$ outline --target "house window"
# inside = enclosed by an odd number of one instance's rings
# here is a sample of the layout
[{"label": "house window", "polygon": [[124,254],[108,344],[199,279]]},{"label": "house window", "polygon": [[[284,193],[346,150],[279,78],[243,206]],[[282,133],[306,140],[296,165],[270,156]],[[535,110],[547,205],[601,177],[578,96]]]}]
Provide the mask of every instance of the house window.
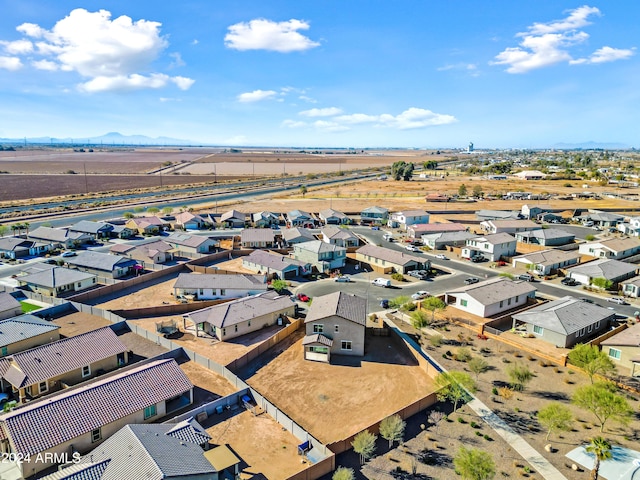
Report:
[{"label": "house window", "polygon": [[465,306],[466,307],[468,303],[468,301],[466,300],[462,300],[460,301],[461,305],[461,306]]},{"label": "house window", "polygon": [[328,347],[321,347],[313,346],[309,348],[309,350],[310,352],[315,353],[327,354],[328,352]]},{"label": "house window", "polygon": [[156,405],[154,404],[144,409],[144,418],[145,420],[150,418],[156,415],[157,413]]},{"label": "house window", "polygon": [[335,325],[334,330],[335,332],[339,332],[339,325]]},{"label": "house window", "polygon": [[597,321],[595,324],[595,328],[598,329],[600,325],[600,321]]},{"label": "house window", "polygon": [[234,327],[235,332],[238,332],[238,326],[237,323]]},{"label": "house window", "polygon": [[226,290],[224,289],[220,289],[220,296],[225,296],[226,294]]},{"label": "house window", "polygon": [[344,340],[342,341],[341,342],[341,350],[351,351],[352,349],[352,341]]},{"label": "house window", "polygon": [[85,378],[91,375],[91,370],[90,366],[85,366],[83,367],[82,368],[82,378]]},{"label": "house window", "polygon": [[39,392],[40,394],[44,393],[48,391],[48,385],[46,381],[44,381],[39,383]]},{"label": "house window", "polygon": [[323,324],[314,324],[313,327],[313,332],[316,333],[323,333]]},{"label": "house window", "polygon": [[79,289],[81,287],[81,283],[78,283],[77,286]]},{"label": "house window", "polygon": [[519,298],[519,296],[516,296],[515,299],[516,304],[517,303]]},{"label": "house window", "polygon": [[588,327],[587,332],[588,330],[588,333],[592,332],[593,326],[591,323]]},{"label": "house window", "polygon": [[579,335],[577,336],[581,337],[579,336],[584,336],[585,332],[585,329],[583,328],[579,331]]},{"label": "house window", "polygon": [[226,336],[226,328],[223,328],[222,331],[222,335],[223,337]]},{"label": "house window", "polygon": [[204,293],[204,289],[199,289],[199,295],[203,295]]},{"label": "house window", "polygon": [[544,330],[543,327],[542,327],[535,325],[533,327],[533,333],[538,335],[542,335]]},{"label": "house window", "polygon": [[98,428],[91,431],[91,443],[95,443],[101,440],[101,430],[102,429]]},{"label": "house window", "polygon": [[503,306],[503,301],[500,301],[499,306],[501,309]]},{"label": "house window", "polygon": [[508,303],[506,304],[511,305],[511,297],[510,299],[509,297],[508,302]]},{"label": "house window", "polygon": [[610,347],[609,348],[608,356],[611,358],[618,360],[621,358],[621,350]]},{"label": "house window", "polygon": [[92,280],[92,284],[93,282],[95,285],[96,281],[96,278],[93,278]]},{"label": "house window", "polygon": [[248,327],[252,326],[251,325],[251,320],[248,320]]}]

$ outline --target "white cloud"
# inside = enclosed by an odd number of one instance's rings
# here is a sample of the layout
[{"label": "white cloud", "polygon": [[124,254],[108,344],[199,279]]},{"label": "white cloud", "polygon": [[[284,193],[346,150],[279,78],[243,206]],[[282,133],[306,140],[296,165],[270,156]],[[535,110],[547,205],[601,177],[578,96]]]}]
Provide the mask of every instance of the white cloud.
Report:
[{"label": "white cloud", "polygon": [[[171,82],[182,88],[191,86],[194,81],[180,77],[172,77],[158,73],[143,74],[168,46],[167,39],[160,35],[160,23],[142,19],[134,22],[130,17],[124,15],[112,20],[110,12],[103,10],[92,12],[79,8],[72,11],[49,30],[32,23],[25,23],[17,27],[17,31],[32,39],[37,39],[35,53],[45,58],[31,61],[36,68],[54,70],[54,63],[61,71],[73,71],[89,80],[78,86],[84,92],[119,91],[126,91],[144,88],[159,88]],[[24,53],[32,41],[25,39],[15,42],[8,42],[16,48],[22,48]],[[181,59],[178,54],[173,54],[175,60],[173,66],[179,66]]]},{"label": "white cloud", "polygon": [[248,22],[243,22],[229,26],[227,34],[224,39],[226,47],[242,51],[249,50],[267,50],[285,53],[296,51],[304,51],[319,46],[320,44],[299,33],[298,30],[309,30],[309,24],[305,21],[294,19],[282,22],[275,22],[265,19],[255,19]]},{"label": "white cloud", "polygon": [[14,57],[0,56],[0,69],[4,69],[14,71],[20,69],[23,65],[21,61],[18,57]]},{"label": "white cloud", "polygon": [[175,76],[170,78],[170,81],[176,85],[179,89],[185,91],[189,89],[195,82],[195,80],[185,77],[179,76]]},{"label": "white cloud", "polygon": [[329,107],[325,108],[315,108],[299,112],[299,115],[310,117],[322,117],[339,115],[344,112],[340,108],[334,107]]},{"label": "white cloud", "polygon": [[21,40],[11,41],[0,41],[0,45],[4,46],[4,50],[9,54],[16,55],[26,54],[32,52],[34,48],[32,42],[28,40],[22,39]]},{"label": "white cloud", "polygon": [[305,95],[300,95],[298,98],[303,101],[314,104],[317,103],[317,100]]},{"label": "white cloud", "polygon": [[59,69],[59,65],[55,62],[54,62],[47,60],[40,60],[38,61],[33,61],[32,64],[36,69],[48,71],[55,71]]},{"label": "white cloud", "polygon": [[173,62],[170,63],[169,68],[173,68],[185,66],[186,64],[183,60],[180,53],[176,52],[172,53],[168,55],[173,58]]},{"label": "white cloud", "polygon": [[332,121],[318,120],[313,123],[313,126],[317,129],[332,132],[336,132],[347,131],[351,129],[347,126]]},{"label": "white cloud", "polygon": [[301,121],[296,121],[288,119],[282,122],[282,126],[283,126],[291,128],[302,128],[307,126],[309,125],[305,122]]},{"label": "white cloud", "polygon": [[239,102],[243,103],[247,103],[256,102],[272,98],[277,95],[277,92],[273,90],[253,90],[255,91],[240,94],[237,98]]},{"label": "white cloud", "polygon": [[622,50],[609,47],[603,47],[597,50],[587,59],[574,59],[570,52],[571,47],[585,42],[590,37],[587,33],[578,29],[590,25],[589,17],[602,14],[598,8],[586,5],[569,11],[566,18],[546,23],[535,23],[524,32],[519,33],[515,36],[523,38],[518,47],[508,47],[497,55],[491,65],[506,65],[508,73],[516,74],[550,66],[560,63],[576,64],[589,63],[600,63],[628,58],[633,54],[633,50]]}]

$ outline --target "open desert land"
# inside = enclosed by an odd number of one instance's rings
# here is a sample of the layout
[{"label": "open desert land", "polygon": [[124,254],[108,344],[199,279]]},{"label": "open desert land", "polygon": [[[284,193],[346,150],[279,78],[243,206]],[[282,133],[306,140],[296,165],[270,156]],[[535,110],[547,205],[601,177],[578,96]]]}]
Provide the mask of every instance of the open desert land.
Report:
[{"label": "open desert land", "polygon": [[268,353],[256,360],[257,365],[249,365],[245,371],[258,370],[245,381],[252,386],[296,422],[323,443],[327,444],[346,439],[398,410],[419,400],[434,391],[434,383],[407,348],[390,337],[366,336],[365,357],[332,356],[331,364],[304,360],[302,341],[305,332],[300,330],[276,347],[275,358],[268,362]]}]

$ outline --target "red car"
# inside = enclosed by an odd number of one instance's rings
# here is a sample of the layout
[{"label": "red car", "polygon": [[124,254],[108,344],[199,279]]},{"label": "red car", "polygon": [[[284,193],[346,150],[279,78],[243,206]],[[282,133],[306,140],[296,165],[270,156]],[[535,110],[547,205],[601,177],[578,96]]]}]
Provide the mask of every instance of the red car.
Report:
[{"label": "red car", "polygon": [[298,300],[302,301],[303,302],[307,302],[311,299],[308,296],[302,293],[298,293],[297,296]]}]

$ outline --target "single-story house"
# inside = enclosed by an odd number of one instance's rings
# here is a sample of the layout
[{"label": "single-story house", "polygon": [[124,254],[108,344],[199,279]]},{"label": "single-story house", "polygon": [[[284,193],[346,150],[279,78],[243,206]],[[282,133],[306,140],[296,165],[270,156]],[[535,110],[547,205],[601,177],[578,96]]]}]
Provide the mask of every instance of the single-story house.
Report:
[{"label": "single-story house", "polygon": [[484,236],[477,236],[466,241],[466,245],[461,249],[461,258],[471,258],[475,256],[483,256],[491,261],[497,261],[504,257],[510,257],[515,255],[517,243],[514,237],[506,233],[500,233]]},{"label": "single-story house", "polygon": [[[223,480],[227,478],[237,478],[239,460],[224,444],[208,451],[210,437],[202,426],[192,418],[177,423],[149,424],[138,424],[126,425],[97,447],[76,462],[57,472],[43,478],[42,480],[123,479],[130,478],[140,479],[195,480]],[[217,469],[205,455],[221,448],[226,449],[235,462],[225,468]]]},{"label": "single-story house", "polygon": [[383,207],[376,206],[372,206],[365,209],[361,211],[360,216],[361,220],[361,224],[386,224],[389,217],[389,210]]},{"label": "single-story house", "polygon": [[211,238],[206,236],[194,235],[183,233],[174,233],[164,239],[164,241],[171,245],[180,252],[186,255],[213,253],[219,245],[219,241],[214,238]]},{"label": "single-story house", "polygon": [[116,279],[132,274],[135,270],[138,264],[136,260],[117,255],[113,255],[94,251],[79,251],[77,256],[64,258],[67,264],[78,270],[90,273],[99,276]]},{"label": "single-story house", "polygon": [[553,249],[549,249],[513,257],[512,264],[514,268],[519,266],[527,268],[533,264],[533,271],[541,275],[548,275],[556,273],[559,269],[578,264],[581,256],[577,251],[565,251]]},{"label": "single-story house", "polygon": [[360,242],[359,238],[348,229],[332,226],[326,226],[321,229],[322,237],[323,242],[348,248],[358,246]]},{"label": "single-story house", "polygon": [[198,230],[206,227],[210,225],[207,220],[199,215],[188,212],[181,212],[175,215],[175,219],[173,223],[173,228],[176,229],[176,228],[184,230]]},{"label": "single-story house", "polygon": [[407,234],[412,238],[419,238],[423,235],[446,233],[453,232],[463,232],[467,230],[467,227],[459,223],[434,223],[432,224],[416,224],[407,226]]},{"label": "single-story house", "polygon": [[151,235],[156,234],[163,230],[167,224],[164,220],[156,216],[152,216],[148,217],[135,217],[128,220],[124,225],[140,234],[143,235]]},{"label": "single-story house", "polygon": [[579,221],[582,223],[584,223],[588,221],[592,221],[596,226],[605,227],[616,227],[618,223],[622,223],[624,220],[624,216],[608,212],[592,211],[585,214],[581,214],[573,219]]},{"label": "single-story house", "polygon": [[53,248],[52,244],[48,242],[40,242],[19,237],[2,237],[0,240],[0,258],[5,258],[16,259],[29,256],[37,256],[46,252]]},{"label": "single-story house", "polygon": [[215,305],[183,315],[184,319],[192,322],[197,327],[196,331],[202,331],[217,338],[221,341],[229,340],[261,329],[268,326],[274,325],[278,322],[284,325],[286,317],[296,317],[296,305],[291,299],[289,295],[281,295],[274,291],[270,291]]},{"label": "single-story house", "polygon": [[306,242],[294,244],[293,258],[304,263],[309,263],[321,273],[329,272],[333,270],[339,269],[344,267],[346,262],[346,248],[337,245],[329,244],[319,240]]},{"label": "single-story house", "polygon": [[0,320],[0,357],[2,357],[60,339],[59,329],[61,327],[31,314],[25,314],[10,318]]},{"label": "single-story house", "polygon": [[583,255],[587,255],[599,258],[615,259],[620,260],[640,253],[640,241],[636,238],[609,238],[609,239],[587,242],[579,245],[579,252]]},{"label": "single-story house", "polygon": [[51,265],[46,265],[50,267],[33,273],[16,277],[20,287],[27,290],[47,296],[56,297],[71,292],[78,292],[94,286],[97,282],[97,278],[94,274],[82,271]]},{"label": "single-story house", "polygon": [[255,250],[250,255],[242,257],[242,264],[243,268],[262,274],[281,279],[291,278],[311,273],[312,266],[309,262],[304,262],[276,253],[263,250]]},{"label": "single-story house", "polygon": [[522,218],[520,211],[489,210],[480,210],[475,212],[476,218],[481,221],[494,220],[517,220]]},{"label": "single-story house", "polygon": [[535,298],[536,288],[529,282],[511,280],[505,277],[497,277],[469,285],[445,293],[445,304],[481,317],[492,317],[513,309],[526,305],[529,298]]},{"label": "single-story house", "polygon": [[108,223],[83,220],[74,224],[68,228],[69,231],[83,233],[89,235],[95,239],[106,238],[110,237],[114,227]]},{"label": "single-story house", "polygon": [[624,296],[631,297],[636,297],[634,298],[640,297],[640,277],[634,277],[626,281],[621,282],[620,284],[622,288],[622,292]]},{"label": "single-story house", "polygon": [[540,225],[530,220],[487,220],[480,223],[481,228],[486,232],[490,234],[505,233],[514,234],[518,232],[523,232],[527,231],[538,230],[542,228]]},{"label": "single-story house", "polygon": [[220,223],[224,226],[232,228],[242,228],[245,226],[246,218],[246,214],[235,210],[231,210],[224,213],[220,216]]},{"label": "single-story house", "polygon": [[124,239],[129,239],[136,236],[137,230],[132,229],[124,225],[113,225],[112,235],[117,238]]},{"label": "single-story house", "polygon": [[406,273],[412,270],[419,270],[430,269],[430,261],[425,257],[373,245],[369,244],[359,248],[356,252],[356,260],[370,265],[376,272],[385,273]]},{"label": "single-story house", "polygon": [[478,237],[477,235],[466,231],[456,231],[454,232],[447,232],[431,234],[423,234],[421,237],[423,244],[434,250],[444,249],[448,246],[459,247],[466,245],[467,240]]},{"label": "single-story house", "polygon": [[560,223],[564,223],[565,220],[561,215],[550,212],[544,212],[546,213],[541,213],[535,217],[539,222],[544,223],[553,223],[555,224]]},{"label": "single-story house", "polygon": [[281,230],[281,234],[284,241],[289,245],[294,245],[300,243],[316,240],[316,238],[310,230],[306,228],[296,227],[292,228],[285,228]]},{"label": "single-story house", "polygon": [[531,220],[539,218],[538,216],[544,213],[553,211],[551,205],[532,205],[526,204],[521,207],[521,214],[523,218]]},{"label": "single-story house", "polygon": [[525,171],[521,171],[513,175],[521,179],[529,181],[532,180],[539,180],[544,179],[547,175],[539,171],[535,170],[529,170]]},{"label": "single-story house", "polygon": [[241,244],[242,248],[273,248],[280,237],[280,234],[270,228],[244,228],[241,233]]},{"label": "single-story house", "polygon": [[169,261],[172,261],[177,249],[168,243],[162,240],[152,241],[153,242],[138,245],[122,244],[117,244],[110,248],[110,253],[125,256],[137,260],[145,262],[150,262],[156,264],[162,264]]},{"label": "single-story house", "polygon": [[335,225],[346,224],[350,223],[349,217],[343,213],[333,209],[329,208],[320,211],[318,215],[323,224],[328,225]]},{"label": "single-story house", "polygon": [[337,355],[364,356],[365,332],[367,309],[367,302],[364,298],[342,292],[336,292],[326,295],[315,297],[306,317],[305,322],[305,336],[303,340],[304,359],[329,363],[332,354]]},{"label": "single-story house", "polygon": [[402,228],[406,230],[410,225],[421,224],[428,224],[430,216],[425,210],[408,210],[407,211],[395,212],[390,215],[387,223],[389,227],[396,228]]},{"label": "single-story house", "polygon": [[544,246],[556,246],[569,244],[574,242],[575,238],[574,234],[565,231],[561,229],[551,228],[547,228],[545,229],[537,229],[535,230],[518,232],[514,234],[517,241],[522,243],[539,245]]},{"label": "single-story house", "polygon": [[269,227],[280,224],[280,216],[279,214],[267,211],[262,211],[260,212],[254,213],[251,215],[253,224],[256,227],[260,228]]},{"label": "single-story house", "polygon": [[86,453],[118,431],[125,424],[152,422],[193,403],[193,385],[173,359],[153,361],[122,370],[114,374],[101,377],[92,382],[69,388],[42,399],[34,401],[22,407],[0,415],[0,451],[7,453],[11,452],[23,461],[16,463],[23,477],[30,477],[59,463],[56,459],[75,451],[81,454]]},{"label": "single-story house", "polygon": [[22,312],[22,308],[21,303],[8,292],[0,292],[0,320],[14,317],[20,315]]},{"label": "single-story house", "polygon": [[106,326],[98,329],[19,352],[0,359],[0,391],[12,393],[18,403],[24,403],[39,397],[88,380],[99,374],[113,370],[126,364],[128,347],[123,343],[110,327]]},{"label": "single-story house", "polygon": [[268,287],[266,280],[266,275],[238,274],[204,274],[180,273],[173,286],[175,297],[191,295],[197,300],[205,300],[243,297],[253,295],[267,291]]},{"label": "single-story house", "polygon": [[534,335],[542,340],[561,348],[570,348],[578,343],[585,343],[590,339],[608,330],[610,324],[615,318],[615,313],[608,309],[570,296],[566,296],[513,315],[513,328],[517,329],[517,325],[525,325],[526,333]]},{"label": "single-story house", "polygon": [[640,324],[636,324],[622,331],[601,342],[601,348],[615,364],[626,369],[631,377],[640,377]]},{"label": "single-story house", "polygon": [[616,260],[601,259],[583,264],[578,266],[569,268],[566,276],[571,278],[584,285],[591,285],[592,281],[597,278],[604,278],[613,282],[614,285],[637,275],[638,265],[631,264]]},{"label": "single-story house", "polygon": [[69,230],[41,226],[31,231],[27,235],[28,239],[52,245],[55,248],[66,248],[64,249],[74,248],[92,241],[92,236],[85,233],[69,231]]},{"label": "single-story house", "polygon": [[314,228],[316,224],[314,217],[310,213],[299,210],[295,210],[291,211],[286,214],[286,222],[288,227],[297,227]]}]

